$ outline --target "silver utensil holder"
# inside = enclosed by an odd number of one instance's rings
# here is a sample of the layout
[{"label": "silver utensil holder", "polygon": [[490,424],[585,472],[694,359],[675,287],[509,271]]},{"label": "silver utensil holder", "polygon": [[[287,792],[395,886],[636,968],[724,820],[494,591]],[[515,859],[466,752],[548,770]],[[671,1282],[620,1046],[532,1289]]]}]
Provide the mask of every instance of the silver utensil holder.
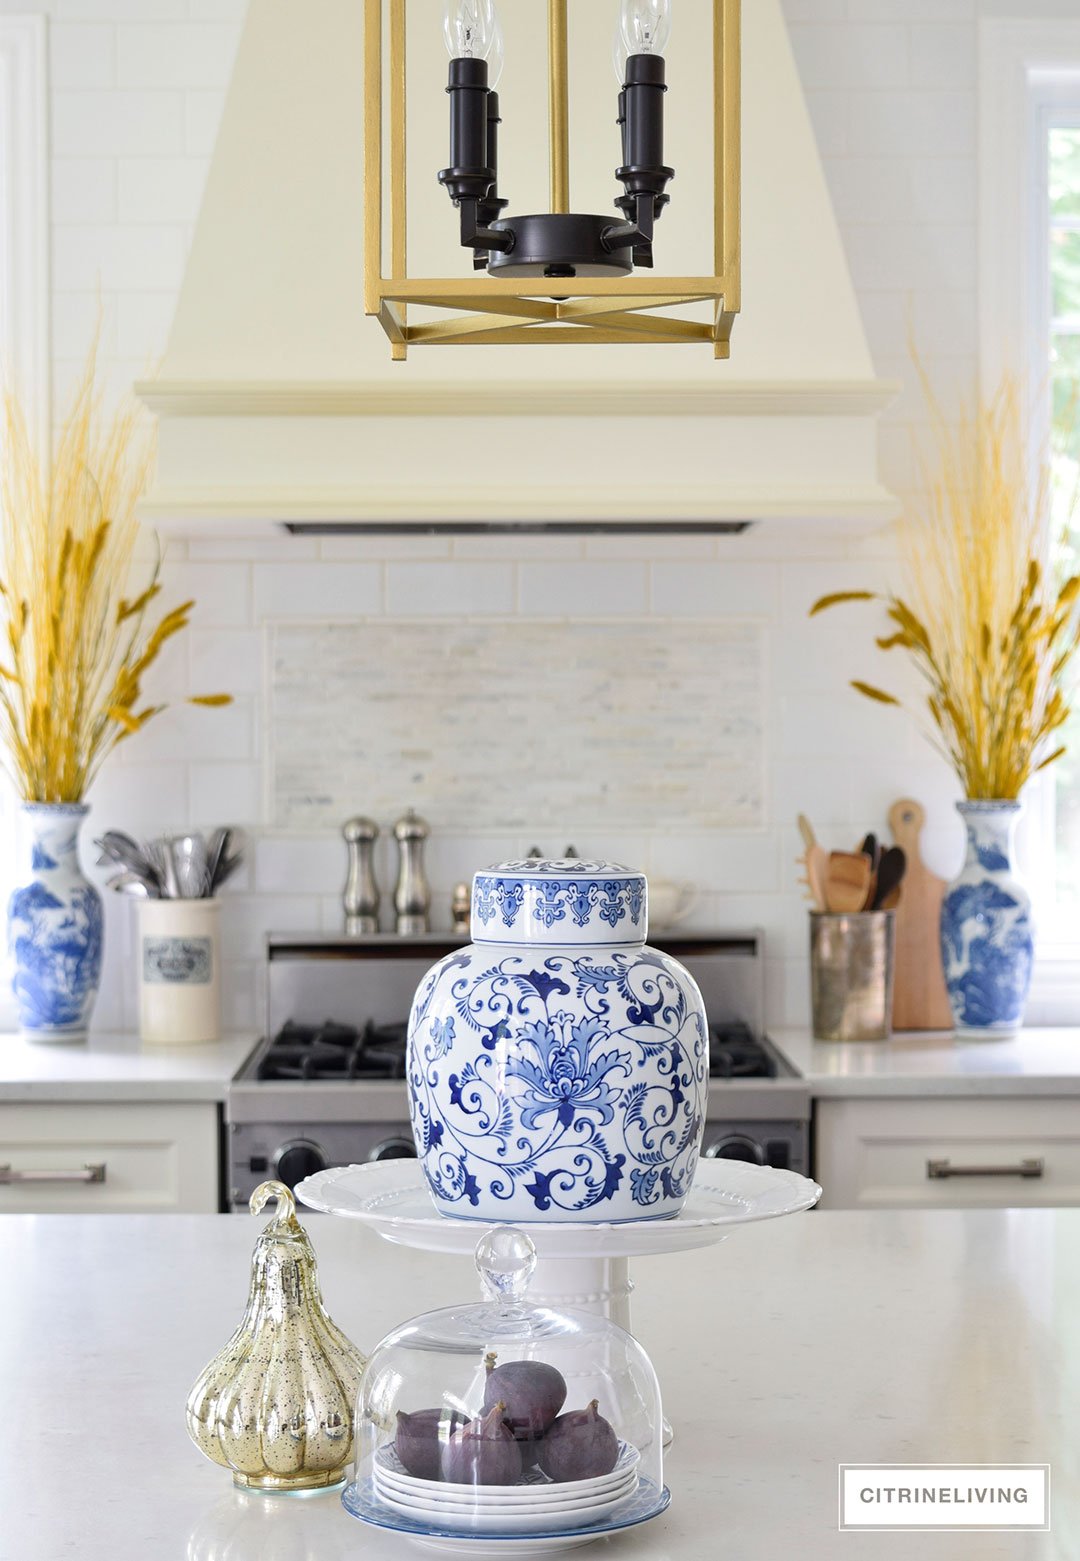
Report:
[{"label": "silver utensil holder", "polygon": [[893,992],[895,913],[890,910],[848,914],[810,912],[810,951],[813,1034],[817,1040],[853,1042],[889,1039],[890,1034]]}]

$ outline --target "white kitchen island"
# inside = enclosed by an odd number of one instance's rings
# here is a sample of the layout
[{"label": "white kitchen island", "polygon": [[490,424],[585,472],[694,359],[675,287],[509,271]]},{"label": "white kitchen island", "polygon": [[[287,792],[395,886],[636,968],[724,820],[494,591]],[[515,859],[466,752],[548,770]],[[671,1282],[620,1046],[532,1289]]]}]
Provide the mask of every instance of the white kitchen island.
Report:
[{"label": "white kitchen island", "polygon": [[[1075,1561],[1080,1555],[1080,1210],[809,1213],[740,1230],[712,1249],[636,1262],[635,1329],[654,1359],[677,1436],[664,1467],[673,1505],[654,1523],[579,1552],[617,1561]],[[335,1495],[268,1499],[234,1492],[228,1474],[205,1461],[186,1437],[183,1405],[194,1377],[234,1329],[244,1307],[252,1242],[263,1222],[228,1216],[13,1216],[0,1217],[0,1259],[4,1270],[0,1363],[6,1409],[0,1425],[0,1559],[10,1561],[389,1561],[428,1554],[348,1518]],[[839,1462],[1049,1462],[1052,1467],[1052,1530],[1048,1533],[841,1534],[836,1527]],[[362,1226],[309,1214],[327,1305],[363,1349],[409,1314],[477,1294],[470,1261],[389,1247]]]}]

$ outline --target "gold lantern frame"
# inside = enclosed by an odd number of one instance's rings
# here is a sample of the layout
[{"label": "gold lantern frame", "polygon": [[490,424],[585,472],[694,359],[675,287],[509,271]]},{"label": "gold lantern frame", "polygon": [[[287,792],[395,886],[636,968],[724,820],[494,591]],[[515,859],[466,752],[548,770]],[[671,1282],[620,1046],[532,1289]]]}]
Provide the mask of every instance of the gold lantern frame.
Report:
[{"label": "gold lantern frame", "polygon": [[[410,278],[407,271],[406,78],[406,0],[365,0],[365,108],[364,309],[382,323],[395,361],[405,360],[409,345],[483,345],[553,343],[711,343],[716,359],[728,358],[731,330],[740,306],[740,0],[712,0],[714,186],[713,191],[714,276],[632,276],[573,279],[573,297],[553,299],[551,278]],[[568,0],[548,0],[551,211],[567,212],[569,187]],[[384,4],[388,10],[389,184],[390,276],[383,275]],[[704,302],[712,304],[712,322],[686,320],[654,312]],[[418,324],[407,319],[410,303],[452,312]]]}]

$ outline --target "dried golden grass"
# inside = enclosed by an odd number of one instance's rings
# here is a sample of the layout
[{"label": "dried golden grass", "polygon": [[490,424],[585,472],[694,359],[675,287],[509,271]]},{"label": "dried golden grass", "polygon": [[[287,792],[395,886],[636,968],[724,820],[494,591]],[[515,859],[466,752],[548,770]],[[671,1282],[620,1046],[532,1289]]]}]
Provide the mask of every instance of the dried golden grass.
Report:
[{"label": "dried golden grass", "polygon": [[[1080,576],[1072,576],[1059,586],[1047,579],[1040,561],[1049,502],[1049,464],[1031,456],[1018,388],[1007,381],[992,400],[962,414],[951,428],[928,390],[934,426],[936,461],[924,473],[928,497],[924,511],[910,520],[904,532],[907,584],[904,596],[863,591],[832,593],[814,604],[810,616],[843,602],[875,600],[884,603],[890,631],[876,640],[880,649],[906,651],[926,683],[931,738],[956,771],[969,799],[1015,799],[1031,776],[1059,758],[1065,750],[1053,740],[1069,715],[1068,668],[1080,638],[1077,620]],[[902,704],[894,695],[860,679],[851,684],[863,696],[885,704]]]},{"label": "dried golden grass", "polygon": [[[146,586],[130,600],[126,596],[139,531],[135,508],[153,457],[133,406],[105,418],[96,391],[96,346],[76,390],[51,463],[45,463],[33,446],[17,397],[9,390],[3,397],[0,594],[6,616],[6,644],[0,664],[0,740],[7,749],[10,773],[23,799],[34,802],[81,801],[108,753],[167,707],[144,702],[142,679],[168,640],[186,628],[193,602],[187,601],[151,623],[151,610],[161,591],[157,563]],[[229,695],[197,696],[191,704],[226,704]]]}]

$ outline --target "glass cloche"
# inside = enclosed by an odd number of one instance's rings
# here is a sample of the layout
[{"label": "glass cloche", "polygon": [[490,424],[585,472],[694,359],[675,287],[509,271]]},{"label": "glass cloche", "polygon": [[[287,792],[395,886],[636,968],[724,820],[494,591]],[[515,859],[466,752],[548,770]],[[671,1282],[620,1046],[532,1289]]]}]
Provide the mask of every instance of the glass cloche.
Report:
[{"label": "glass cloche", "polygon": [[365,1522],[400,1532],[428,1547],[459,1549],[462,1541],[535,1540],[531,1556],[641,1523],[665,1510],[669,1497],[663,1483],[661,1402],[656,1374],[643,1348],[624,1330],[601,1316],[531,1305],[526,1297],[537,1254],[528,1234],[505,1225],[482,1236],[475,1259],[488,1299],[429,1312],[387,1334],[371,1354],[360,1387],[355,1428],[355,1477],[342,1498],[347,1509]]}]

